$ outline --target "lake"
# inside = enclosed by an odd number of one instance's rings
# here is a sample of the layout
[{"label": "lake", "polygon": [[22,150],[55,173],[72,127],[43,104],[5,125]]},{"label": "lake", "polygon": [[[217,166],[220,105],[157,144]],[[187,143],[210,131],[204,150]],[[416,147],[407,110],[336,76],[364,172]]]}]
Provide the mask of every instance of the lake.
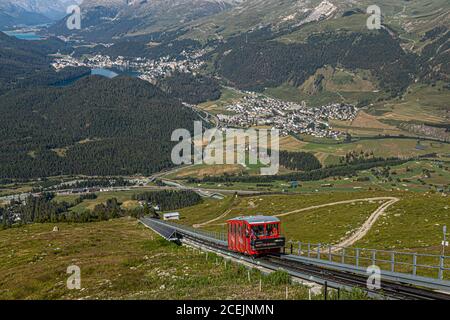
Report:
[{"label": "lake", "polygon": [[111,79],[119,75],[119,74],[113,71],[107,69],[101,68],[95,68],[91,70],[91,75],[98,75],[106,77]]},{"label": "lake", "polygon": [[26,40],[44,40],[45,38],[40,36],[33,32],[14,31],[2,31],[9,36],[19,38],[17,39]]},{"label": "lake", "polygon": [[[109,78],[110,79],[114,78],[120,75],[123,75],[131,77],[137,77],[141,74],[140,73],[128,70],[128,71],[115,70],[111,70],[103,68],[95,68],[91,69],[91,75],[97,75]],[[83,76],[65,80],[58,83],[53,86],[60,87],[65,87],[71,85],[75,82],[82,78],[83,78],[88,75],[83,75]]]}]

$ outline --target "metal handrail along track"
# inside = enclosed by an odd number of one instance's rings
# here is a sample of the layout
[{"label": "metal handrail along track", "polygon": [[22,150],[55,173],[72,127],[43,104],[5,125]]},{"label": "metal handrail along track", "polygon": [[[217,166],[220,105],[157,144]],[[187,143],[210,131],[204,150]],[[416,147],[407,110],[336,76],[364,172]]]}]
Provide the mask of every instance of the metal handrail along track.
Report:
[{"label": "metal handrail along track", "polygon": [[286,255],[272,255],[256,259],[251,258],[235,252],[229,251],[226,242],[198,232],[186,226],[177,225],[149,218],[144,218],[140,221],[145,225],[149,227],[168,240],[173,240],[173,235],[176,235],[181,242],[186,241],[192,242],[203,248],[258,266],[273,270],[277,270],[282,269],[288,272],[291,276],[309,281],[318,283],[323,285],[326,282],[329,287],[339,289],[345,289],[358,288],[367,292],[371,295],[381,296],[387,298],[400,299],[450,300],[450,295],[440,292],[429,290],[428,288],[416,287],[410,284],[384,279],[381,283],[382,285],[381,290],[369,290],[367,287],[367,276],[362,274],[343,269],[337,269],[315,264],[310,261],[300,261],[298,256]]}]

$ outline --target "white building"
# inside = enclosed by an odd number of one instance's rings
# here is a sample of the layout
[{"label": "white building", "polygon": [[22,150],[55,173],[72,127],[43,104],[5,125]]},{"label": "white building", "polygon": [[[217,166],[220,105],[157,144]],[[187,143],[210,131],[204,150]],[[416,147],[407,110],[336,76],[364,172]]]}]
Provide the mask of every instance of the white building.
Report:
[{"label": "white building", "polygon": [[180,220],[180,213],[178,212],[174,212],[172,213],[167,213],[163,215],[163,219],[167,221],[168,220]]}]

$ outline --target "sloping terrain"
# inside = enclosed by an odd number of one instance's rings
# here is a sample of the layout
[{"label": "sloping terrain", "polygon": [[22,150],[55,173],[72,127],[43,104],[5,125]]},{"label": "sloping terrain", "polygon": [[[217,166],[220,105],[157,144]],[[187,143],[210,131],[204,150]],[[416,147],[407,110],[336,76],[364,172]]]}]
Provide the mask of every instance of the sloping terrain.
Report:
[{"label": "sloping terrain", "polygon": [[139,79],[125,78],[108,79],[99,77],[88,77],[80,80],[71,86],[59,88],[55,87],[41,88],[10,92],[2,96],[1,111],[0,147],[1,151],[0,176],[22,178],[51,176],[63,174],[110,175],[133,174],[139,173],[148,174],[153,173],[173,165],[170,157],[172,148],[171,135],[174,130],[180,128],[191,129],[197,117],[195,113],[150,84]]},{"label": "sloping terrain", "polygon": [[20,25],[32,25],[48,23],[52,21],[60,19],[65,16],[67,7],[72,4],[76,4],[83,0],[0,0],[0,30],[8,29]]},{"label": "sloping terrain", "polygon": [[58,51],[62,53],[72,51],[71,47],[59,39],[53,38],[41,41],[32,41],[20,40],[0,32],[0,94],[12,89],[41,85],[54,84],[69,79],[76,78],[86,73],[88,70],[81,68],[68,68],[60,72],[56,72],[50,65],[52,60],[49,55]]}]

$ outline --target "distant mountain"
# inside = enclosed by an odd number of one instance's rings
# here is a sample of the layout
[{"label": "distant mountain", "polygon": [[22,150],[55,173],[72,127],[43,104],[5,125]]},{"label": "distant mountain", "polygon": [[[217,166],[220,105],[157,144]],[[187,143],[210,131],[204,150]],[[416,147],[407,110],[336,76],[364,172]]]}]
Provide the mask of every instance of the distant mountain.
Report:
[{"label": "distant mountain", "polygon": [[48,23],[63,18],[66,14],[67,7],[72,4],[76,4],[81,2],[81,0],[0,0],[0,29],[12,28],[21,25],[34,25]]},{"label": "distant mountain", "polygon": [[[312,25],[329,20],[335,20],[355,14],[365,13],[368,7],[374,3],[370,0],[211,0],[84,0],[82,4],[83,12],[83,29],[77,33],[93,39],[116,39],[125,36],[131,36],[155,33],[165,33],[177,31],[192,39],[204,40],[218,38],[224,38],[244,32],[270,26],[271,29],[306,27],[313,30]],[[379,0],[377,2],[386,21],[394,24],[404,31],[414,33],[427,31],[438,25],[450,26],[450,3],[445,0],[438,0],[425,3],[419,0]],[[74,34],[63,28],[61,24],[54,27],[51,32],[57,33]],[[336,23],[333,27],[339,28],[343,25]]]},{"label": "distant mountain", "polygon": [[90,38],[103,40],[115,38],[127,35],[147,34],[153,32],[166,32],[175,30],[194,21],[226,11],[244,2],[244,0],[154,0],[84,0],[81,6],[83,16],[82,25],[82,29],[78,32],[64,28],[65,21],[62,21],[49,30],[53,33],[67,35],[78,33]]},{"label": "distant mountain", "polygon": [[347,101],[364,105],[403,95],[410,85],[417,82],[433,83],[449,80],[450,4],[447,0],[439,0],[425,3],[419,0],[378,0],[383,18],[383,29],[370,31],[367,27],[367,8],[374,3],[370,0],[226,0],[154,0],[150,1],[114,0],[85,0],[82,5],[82,29],[78,31],[66,29],[64,19],[50,29],[54,33],[80,37],[93,42],[115,43],[107,47],[100,46],[78,49],[78,54],[95,53],[118,56],[158,58],[167,55],[177,56],[185,50],[207,49],[210,53],[206,57],[214,73],[230,84],[243,89],[263,90],[283,86],[295,94],[298,90],[309,96],[323,96],[330,100],[341,99],[343,91],[348,92]]}]

